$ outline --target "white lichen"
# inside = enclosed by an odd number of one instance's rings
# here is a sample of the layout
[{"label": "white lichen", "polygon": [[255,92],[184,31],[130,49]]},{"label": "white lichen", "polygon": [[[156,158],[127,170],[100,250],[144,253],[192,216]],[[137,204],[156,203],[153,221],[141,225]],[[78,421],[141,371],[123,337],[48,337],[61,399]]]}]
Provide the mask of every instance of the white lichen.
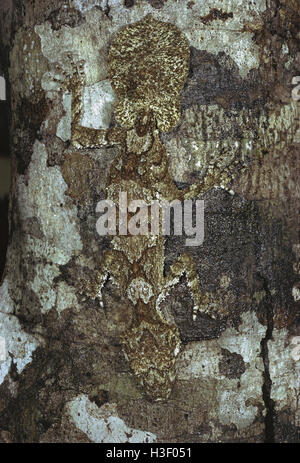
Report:
[{"label": "white lichen", "polygon": [[268,342],[269,356],[269,363],[270,377],[272,382],[271,397],[275,403],[276,410],[287,408],[291,410],[297,410],[300,391],[300,360],[296,354],[295,338],[292,338],[292,343],[289,337],[288,330],[284,329],[279,330],[275,328],[273,331],[272,339]]},{"label": "white lichen", "polygon": [[63,96],[63,100],[62,100],[65,113],[65,114],[59,122],[57,126],[57,130],[56,135],[64,141],[70,140],[71,136],[71,107],[72,95],[67,93],[66,92]]},{"label": "white lichen", "polygon": [[53,279],[59,275],[59,266],[67,263],[73,255],[77,255],[82,249],[82,243],[80,238],[76,207],[69,202],[65,193],[68,188],[58,167],[47,167],[47,152],[45,146],[37,140],[34,145],[32,157],[27,176],[20,176],[18,180],[18,203],[21,221],[33,219],[38,220],[41,226],[42,237],[33,236],[27,233],[24,238],[24,257],[33,255],[37,258],[41,258],[47,263],[35,265],[35,277],[30,284],[41,304],[41,308],[44,313],[51,309],[54,305],[56,300],[56,292],[53,286]]},{"label": "white lichen", "polygon": [[292,359],[296,362],[299,362],[300,360],[300,336],[294,336],[291,340],[290,344],[291,350],[291,355]]},{"label": "white lichen", "polygon": [[13,314],[14,310],[14,305],[8,293],[8,283],[6,279],[0,288],[0,335],[1,347],[0,370],[0,384],[2,384],[10,370],[12,363],[14,363],[18,373],[22,372],[26,365],[32,361],[32,354],[42,342],[41,338],[27,333],[23,330],[17,317]]},{"label": "white lichen", "polygon": [[[18,203],[21,221],[32,218],[37,218],[41,224],[44,237],[42,240],[35,238],[37,242],[42,241],[40,244],[45,246],[43,257],[52,258],[52,261],[61,265],[66,264],[74,253],[80,251],[82,248],[77,217],[77,210],[75,206],[70,204],[66,204],[68,198],[65,194],[68,187],[64,180],[58,166],[50,167],[47,166],[47,153],[45,145],[36,140],[33,148],[33,152],[31,162],[28,169],[28,174],[26,179],[22,175],[18,180]],[[51,248],[51,256],[47,253]],[[42,252],[39,248],[38,253]]]},{"label": "white lichen", "polygon": [[[209,419],[213,421],[217,420],[224,425],[234,424],[238,430],[242,430],[250,426],[254,421],[258,413],[258,407],[254,405],[249,405],[248,401],[253,400],[263,408],[262,390],[263,378],[263,363],[260,356],[261,348],[261,340],[265,336],[266,328],[259,323],[254,312],[247,312],[241,315],[242,322],[237,329],[229,328],[223,333],[218,340],[213,340],[189,343],[181,353],[177,362],[177,378],[183,380],[197,379],[200,387],[215,388],[217,380],[216,411],[212,406]],[[245,364],[245,370],[239,378],[229,378],[220,372],[219,365],[223,358],[222,349],[241,355]]]},{"label": "white lichen", "polygon": [[86,434],[92,442],[99,443],[138,443],[153,442],[156,440],[156,436],[150,432],[129,428],[122,419],[118,417],[115,404],[105,404],[99,408],[96,404],[91,402],[88,397],[83,394],[68,403],[68,411],[76,427]]},{"label": "white lichen", "polygon": [[81,123],[82,126],[98,129],[105,129],[109,127],[113,108],[113,104],[115,100],[115,95],[110,83],[107,79],[90,86],[84,87],[83,94],[83,115]]},{"label": "white lichen", "polygon": [[[83,114],[81,122],[81,126],[97,129],[104,129],[108,128],[110,123],[113,109],[113,104],[115,100],[115,95],[109,81],[108,80],[104,80],[93,85],[84,87],[83,90]],[[71,106],[72,96],[68,93],[64,93],[63,98],[63,105],[65,114],[58,123],[56,135],[64,141],[70,140],[71,136]],[[44,78],[44,88],[49,90],[56,89],[61,88],[55,84],[53,80],[51,82],[51,74],[48,73]]]},{"label": "white lichen", "polygon": [[75,288],[68,285],[64,282],[60,282],[57,287],[57,291],[56,308],[59,313],[68,308],[77,309],[79,309],[79,304],[77,299],[76,292]]},{"label": "white lichen", "polygon": [[294,285],[292,289],[292,294],[295,302],[299,301],[300,299],[300,291],[299,284],[295,285]]}]

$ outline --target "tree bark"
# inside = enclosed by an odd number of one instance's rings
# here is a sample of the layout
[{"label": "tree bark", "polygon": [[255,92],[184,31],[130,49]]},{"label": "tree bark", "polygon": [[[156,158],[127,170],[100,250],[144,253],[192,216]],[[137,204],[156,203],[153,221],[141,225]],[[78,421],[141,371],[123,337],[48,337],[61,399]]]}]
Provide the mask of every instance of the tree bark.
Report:
[{"label": "tree bark", "polygon": [[[300,343],[299,318],[300,283],[299,198],[299,104],[292,95],[292,79],[300,74],[299,32],[297,28],[300,12],[297,0],[244,1],[234,0],[220,2],[159,0],[119,1],[74,0],[70,2],[5,0],[0,5],[0,72],[6,77],[10,112],[10,151],[12,167],[9,220],[10,236],[6,265],[0,292],[0,439],[4,442],[117,442],[286,442],[298,442],[300,418],[299,399]],[[116,108],[117,97],[109,77],[108,58],[112,42],[121,29],[147,16],[174,26],[187,38],[190,51],[189,71],[180,96],[181,113],[178,125],[158,135],[168,155],[170,174],[179,190],[203,182],[219,169],[226,181],[214,182],[199,198],[205,200],[205,240],[201,246],[186,248],[184,237],[166,237],[164,248],[164,272],[168,271],[180,255],[188,252],[194,259],[201,291],[210,297],[211,313],[193,315],[194,304],[186,276],[182,277],[161,303],[161,312],[179,331],[180,351],[176,358],[176,377],[169,397],[162,401],[151,400],[137,380],[122,350],[121,338],[131,325],[134,307],[110,278],[103,287],[103,306],[86,292],[111,245],[107,237],[100,237],[96,230],[96,203],[105,197],[110,167],[121,151],[118,145],[79,150],[71,141],[71,93],[64,86],[70,76],[71,64],[84,63],[83,116],[80,125],[96,129],[108,129],[117,125]]]}]

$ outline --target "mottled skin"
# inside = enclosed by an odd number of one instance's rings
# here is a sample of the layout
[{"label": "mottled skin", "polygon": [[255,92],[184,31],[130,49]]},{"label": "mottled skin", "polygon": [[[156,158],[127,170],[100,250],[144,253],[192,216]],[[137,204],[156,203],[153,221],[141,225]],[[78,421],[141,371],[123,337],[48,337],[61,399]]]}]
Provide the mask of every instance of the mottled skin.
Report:
[{"label": "mottled skin", "polygon": [[[120,125],[108,130],[97,130],[81,126],[83,73],[76,70],[69,81],[68,90],[72,92],[72,144],[78,148],[94,148],[102,146],[120,145],[120,153],[112,164],[106,187],[107,198],[118,204],[120,190],[128,193],[128,203],[133,199],[144,199],[148,204],[155,200],[187,199],[196,196],[214,185],[224,183],[225,179],[217,168],[202,184],[194,185],[183,191],[176,187],[169,174],[167,153],[159,137],[159,131],[168,131],[180,121],[180,94],[188,71],[189,57],[189,46],[187,40],[174,25],[157,21],[148,14],[144,19],[121,30],[115,38],[110,48],[108,66],[110,80],[118,98],[115,108],[115,117]],[[111,250],[104,255],[101,268],[95,272],[95,280],[88,285],[87,291],[89,295],[101,299],[101,289],[109,276],[134,308],[132,327],[122,336],[123,352],[148,397],[153,400],[166,400],[170,394],[175,376],[175,360],[180,348],[179,334],[176,326],[165,320],[159,309],[160,302],[178,281],[181,275],[185,274],[193,297],[196,311],[207,312],[207,295],[201,294],[194,262],[188,254],[182,255],[172,266],[168,274],[164,277],[164,236],[154,236],[150,234],[146,236],[114,236],[111,240]]]}]

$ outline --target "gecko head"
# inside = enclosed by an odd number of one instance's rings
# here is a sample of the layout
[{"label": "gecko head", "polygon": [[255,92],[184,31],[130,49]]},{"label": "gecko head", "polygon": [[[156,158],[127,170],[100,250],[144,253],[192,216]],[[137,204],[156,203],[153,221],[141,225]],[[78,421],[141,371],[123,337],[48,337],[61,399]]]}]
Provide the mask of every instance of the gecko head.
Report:
[{"label": "gecko head", "polygon": [[108,62],[108,74],[118,99],[115,105],[115,117],[123,127],[130,128],[137,125],[145,113],[150,113],[155,121],[157,128],[161,131],[167,131],[176,126],[180,118],[180,93],[183,87],[188,71],[189,63],[189,45],[186,38],[177,27],[172,24],[156,20],[151,15],[147,15],[140,21],[123,28],[116,36],[110,48]]}]

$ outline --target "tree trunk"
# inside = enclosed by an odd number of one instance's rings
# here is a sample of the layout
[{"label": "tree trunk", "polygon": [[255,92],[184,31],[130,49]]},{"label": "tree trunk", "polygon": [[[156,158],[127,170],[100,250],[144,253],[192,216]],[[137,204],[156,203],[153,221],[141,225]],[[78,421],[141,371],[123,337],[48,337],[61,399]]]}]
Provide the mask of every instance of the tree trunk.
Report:
[{"label": "tree trunk", "polygon": [[[300,12],[297,0],[227,0],[222,2],[161,0],[119,1],[82,0],[58,1],[2,0],[0,8],[0,70],[7,82],[10,113],[10,149],[12,168],[9,220],[10,234],[6,265],[0,290],[0,441],[14,442],[299,442],[300,409],[299,404],[300,340],[299,321],[300,280],[299,201],[299,104],[291,80],[300,74],[299,32],[297,28]],[[177,191],[208,182],[197,199],[204,199],[205,240],[201,246],[186,247],[184,236],[166,236],[163,250],[152,259],[152,272],[163,263],[161,270],[166,276],[178,258],[186,253],[194,259],[201,294],[206,296],[205,308],[197,314],[189,280],[190,264],[161,302],[158,322],[149,303],[134,304],[122,287],[127,269],[134,272],[137,264],[128,264],[129,255],[120,251],[127,265],[116,270],[121,261],[112,260],[107,269],[109,276],[118,271],[118,278],[104,278],[103,261],[113,247],[108,237],[97,234],[96,203],[105,198],[112,178],[110,171],[123,148],[119,143],[83,149],[73,140],[76,96],[72,76],[83,63],[84,82],[81,125],[115,134],[113,127],[131,133],[121,116],[122,86],[127,78],[127,106],[137,118],[136,94],[142,87],[139,103],[146,108],[147,84],[159,87],[165,79],[171,81],[169,105],[177,108],[176,84],[184,73],[184,58],[180,67],[156,69],[168,53],[168,60],[177,59],[176,51],[168,51],[168,33],[152,37],[145,32],[151,20],[160,31],[172,31],[189,47],[189,70],[179,85],[180,120],[173,124],[163,114],[155,119],[159,132],[157,144],[168,154],[169,173]],[[151,358],[151,368],[164,375],[175,366],[170,394],[158,390],[151,398],[145,385],[150,378],[133,367],[142,341],[127,356],[122,339],[139,331],[137,307],[142,307],[159,337],[163,326],[178,337],[179,353],[160,366]],[[131,45],[115,37],[123,30],[138,37],[131,61],[124,62]],[[102,305],[89,289],[95,279],[103,278]],[[164,101],[167,90],[154,94],[153,105],[169,110]],[[119,78],[119,60],[113,72],[113,52],[130,70]],[[137,54],[144,45],[148,51],[141,60]],[[127,139],[128,161],[134,150]],[[149,70],[147,66],[153,56],[155,65]]]}]

